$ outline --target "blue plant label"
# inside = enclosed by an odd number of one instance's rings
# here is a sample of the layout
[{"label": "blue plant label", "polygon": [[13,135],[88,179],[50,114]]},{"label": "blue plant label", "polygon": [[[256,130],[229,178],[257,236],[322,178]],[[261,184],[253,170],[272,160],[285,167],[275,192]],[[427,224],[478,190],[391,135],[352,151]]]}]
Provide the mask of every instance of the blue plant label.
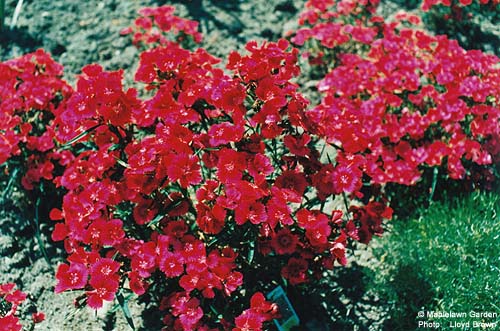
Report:
[{"label": "blue plant label", "polygon": [[281,315],[279,319],[274,319],[274,322],[277,327],[279,331],[289,331],[293,326],[298,326],[300,322],[299,318],[294,309],[285,292],[281,286],[279,286],[267,294],[267,299],[277,304],[279,308],[280,315]]}]

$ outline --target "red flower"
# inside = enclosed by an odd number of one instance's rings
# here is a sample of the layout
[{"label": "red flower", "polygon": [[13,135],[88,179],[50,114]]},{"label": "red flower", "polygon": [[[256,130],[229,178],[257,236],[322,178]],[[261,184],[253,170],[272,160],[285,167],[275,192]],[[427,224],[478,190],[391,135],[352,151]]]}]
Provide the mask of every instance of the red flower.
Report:
[{"label": "red flower", "polygon": [[184,271],[184,260],[181,254],[169,252],[164,252],[159,258],[159,266],[160,270],[164,272],[167,277],[171,278],[180,276]]},{"label": "red flower", "polygon": [[284,142],[285,146],[289,149],[290,153],[294,154],[297,156],[306,156],[310,154],[310,151],[307,145],[311,140],[310,136],[308,134],[304,134],[302,135],[297,137],[289,135],[285,136],[284,138]]},{"label": "red flower", "polygon": [[67,290],[76,289],[80,289],[84,287],[87,283],[88,273],[88,269],[84,264],[78,263],[71,263],[70,265],[64,264],[59,265],[56,275],[56,278],[58,282],[55,287],[55,293],[59,293]]},{"label": "red flower", "polygon": [[272,245],[274,249],[277,254],[291,254],[295,252],[298,243],[298,239],[296,235],[292,234],[288,228],[283,228],[277,232],[273,238]]},{"label": "red flower", "polygon": [[158,211],[153,200],[145,199],[141,198],[138,203],[137,206],[133,209],[133,213],[134,219],[137,224],[141,225],[145,224],[149,222],[157,215]]},{"label": "red flower", "polygon": [[206,269],[206,247],[204,242],[195,239],[192,237],[185,241],[183,246],[180,252],[183,256],[184,260],[189,268],[196,269],[199,271]]},{"label": "red flower", "polygon": [[101,308],[104,300],[107,301],[112,301],[114,298],[119,286],[118,277],[105,277],[98,275],[100,276],[92,276],[90,280],[90,285],[95,289],[92,291],[87,291],[87,302],[89,306],[94,309]]},{"label": "red flower", "polygon": [[209,143],[210,141],[210,146],[215,147],[227,144],[231,142],[236,142],[242,139],[243,135],[244,128],[241,126],[235,125],[227,122],[223,122],[223,123],[212,125],[208,132],[210,138]]},{"label": "red flower", "polygon": [[56,221],[57,220],[61,220],[65,217],[64,216],[61,210],[56,208],[54,208],[50,211],[49,216],[49,218],[52,220]]},{"label": "red flower", "polygon": [[449,147],[444,143],[440,141],[435,141],[435,142],[428,146],[426,151],[428,156],[426,160],[426,164],[430,165],[428,166],[433,166],[440,165],[444,156],[448,154],[448,151]]},{"label": "red flower", "polygon": [[200,321],[203,316],[203,310],[201,309],[199,300],[195,298],[191,298],[183,307],[182,312],[179,316],[179,319],[185,331],[191,330],[195,330],[195,325]]},{"label": "red flower", "polygon": [[108,278],[117,273],[120,268],[120,263],[109,258],[101,258],[92,265],[90,269],[91,274],[91,278],[94,277],[101,277]]},{"label": "red flower", "polygon": [[215,193],[219,187],[219,183],[217,181],[213,180],[207,180],[204,185],[197,190],[196,195],[197,200],[201,202],[205,202],[214,200],[217,198],[217,194]]},{"label": "red flower", "polygon": [[335,192],[334,183],[333,177],[334,167],[330,162],[329,164],[323,165],[319,171],[312,176],[312,180],[313,184],[318,191],[318,197],[324,201],[329,196]]},{"label": "red flower", "polygon": [[[110,246],[115,245],[120,242],[124,238],[125,234],[123,228],[123,222],[118,219],[113,219],[109,221],[105,221],[104,219],[99,219],[91,223],[86,232],[84,240],[85,243],[90,243],[95,245]],[[52,236],[62,236],[64,233],[64,227],[60,225],[58,229],[57,223]]]},{"label": "red flower", "polygon": [[340,264],[344,266],[347,264],[346,251],[346,243],[347,237],[345,233],[341,231],[341,234],[335,241],[330,249],[331,254]]},{"label": "red flower", "polygon": [[101,241],[103,245],[113,246],[121,242],[125,236],[125,233],[123,229],[123,222],[118,219],[111,219],[103,224],[102,234]]},{"label": "red flower", "polygon": [[33,313],[32,316],[33,323],[37,324],[45,320],[45,314],[42,312],[35,312],[37,313]]},{"label": "red flower", "polygon": [[346,227],[347,235],[351,238],[355,240],[359,240],[359,236],[358,229],[355,224],[352,220],[349,220],[346,225]]},{"label": "red flower", "polygon": [[14,283],[7,283],[3,284],[0,284],[0,295],[3,295],[11,293],[14,291],[16,284]]},{"label": "red flower", "polygon": [[244,88],[238,84],[230,84],[222,91],[221,104],[221,108],[228,111],[237,111],[239,107],[241,107],[245,99],[246,95]]},{"label": "red flower", "polygon": [[259,184],[266,180],[266,176],[267,176],[273,173],[274,169],[268,157],[264,155],[259,153],[250,158],[248,162],[248,166],[247,170],[249,174],[253,177],[256,184]]},{"label": "red flower", "polygon": [[248,220],[253,224],[259,224],[267,221],[268,216],[267,215],[265,205],[259,202],[254,202],[252,203],[242,203],[236,208],[235,213],[235,220],[237,225],[243,225]]},{"label": "red flower", "polygon": [[464,178],[466,171],[461,161],[458,157],[450,156],[447,162],[447,169],[449,174],[451,178],[456,179],[456,180]]},{"label": "red flower", "polygon": [[251,310],[260,313],[266,321],[280,317],[279,316],[279,311],[278,304],[267,301],[264,296],[261,292],[256,292],[254,295],[253,293],[250,303]]},{"label": "red flower", "polygon": [[218,277],[223,278],[227,276],[231,271],[232,269],[236,268],[235,260],[238,256],[234,249],[230,247],[226,247],[221,250],[212,250],[208,257],[207,264],[212,272],[214,272]]},{"label": "red flower", "polygon": [[246,310],[239,316],[235,320],[236,327],[231,330],[234,331],[261,331],[262,329],[263,323],[265,320],[261,314],[252,310]]},{"label": "red flower", "polygon": [[355,166],[338,165],[332,174],[332,177],[335,189],[335,193],[339,194],[343,192],[352,193],[359,190],[362,185],[361,179],[362,173],[359,169],[354,167]]},{"label": "red flower", "polygon": [[196,207],[197,211],[197,216],[196,221],[198,226],[204,233],[211,234],[218,234],[223,228],[225,224],[226,212],[224,208],[217,204],[215,204],[213,208],[210,208],[204,204],[199,203]]},{"label": "red flower", "polygon": [[287,193],[287,199],[288,201],[300,203],[302,200],[303,195],[306,189],[308,184],[305,176],[301,173],[290,170],[286,170],[277,178],[275,182],[275,186],[282,189],[283,191]]},{"label": "red flower", "polygon": [[228,183],[236,181],[242,178],[243,171],[245,167],[245,160],[244,155],[236,151],[228,149],[224,149],[219,152],[219,157],[217,165],[217,175],[222,183]]},{"label": "red flower", "polygon": [[0,317],[0,328],[1,330],[12,331],[21,331],[23,327],[22,326],[19,322],[19,320],[16,316],[12,315],[7,315],[3,317]]},{"label": "red flower", "polygon": [[149,285],[144,279],[139,276],[137,272],[129,272],[128,274],[129,280],[129,284],[130,288],[135,294],[140,295],[144,294],[146,291]]},{"label": "red flower", "polygon": [[5,284],[0,284],[0,298],[2,298],[6,301],[12,304],[12,306],[11,311],[15,311],[18,305],[20,305],[26,299],[27,295],[19,290],[15,290],[15,284],[13,283],[7,283]]},{"label": "red flower", "polygon": [[265,300],[264,294],[257,292],[252,297],[250,301],[250,309],[245,310],[242,314],[235,319],[236,328],[231,329],[234,331],[257,331],[262,330],[263,323],[271,320],[278,317],[277,309],[276,305]]},{"label": "red flower", "polygon": [[52,240],[56,241],[60,241],[64,240],[67,236],[69,232],[69,230],[65,223],[56,223],[55,225],[51,236]]},{"label": "red flower", "polygon": [[179,180],[181,187],[186,188],[190,185],[195,185],[200,183],[202,179],[200,168],[199,160],[196,156],[185,154],[179,154],[172,158],[171,162],[167,169],[169,179],[173,182]]},{"label": "red flower", "polygon": [[297,285],[303,283],[307,281],[307,276],[308,264],[306,260],[299,258],[293,258],[293,257],[289,259],[287,266],[283,267],[281,271],[281,275],[289,281],[291,285]]},{"label": "red flower", "polygon": [[131,265],[132,271],[136,271],[141,277],[149,277],[154,269],[156,265],[156,247],[154,242],[149,242],[143,244],[136,252],[132,257],[131,261]]},{"label": "red flower", "polygon": [[288,205],[286,199],[287,195],[277,188],[273,186],[272,191],[273,195],[271,199],[267,202],[268,224],[274,229],[279,222],[282,225],[292,225],[294,222],[290,215],[291,213],[291,209]]},{"label": "red flower", "polygon": [[243,274],[239,272],[235,271],[229,274],[224,280],[224,291],[227,296],[230,296],[232,292],[234,292],[237,288],[243,284]]},{"label": "red flower", "polygon": [[165,234],[171,235],[172,236],[176,238],[181,238],[185,235],[188,230],[188,228],[186,222],[182,220],[178,220],[180,221],[169,221],[164,229]]},{"label": "red flower", "polygon": [[305,229],[314,229],[321,225],[328,225],[329,221],[328,217],[323,213],[317,210],[300,209],[296,214],[297,220],[299,226]]},{"label": "red flower", "polygon": [[366,211],[370,217],[374,218],[378,218],[391,219],[392,217],[393,209],[380,202],[372,201],[371,201],[365,207]]},{"label": "red flower", "polygon": [[312,228],[308,228],[306,231],[306,236],[312,246],[321,246],[327,243],[328,242],[328,238],[331,233],[331,227],[327,224],[329,223],[322,221],[324,222],[317,222],[315,226]]},{"label": "red flower", "polygon": [[[99,259],[101,258],[99,254],[95,251],[88,251],[83,247],[73,245],[76,243],[72,242],[74,243],[70,243],[72,249],[71,250],[71,254],[67,259],[69,262],[74,263],[82,264],[86,266],[89,264],[93,264],[94,263]],[[69,240],[66,240],[65,243],[69,242]]]},{"label": "red flower", "polygon": [[169,41],[164,34],[158,33],[159,30],[164,33],[168,32],[173,34],[178,38],[180,37],[176,35],[181,33],[192,36],[193,40],[198,43],[202,41],[202,35],[197,31],[199,22],[186,19],[173,15],[175,8],[172,6],[166,6],[154,7],[147,7],[140,9],[139,13],[141,16],[134,21],[134,26],[125,28],[120,31],[121,35],[133,34],[133,43],[137,45],[142,43],[147,44],[156,43],[165,44],[169,44]]}]

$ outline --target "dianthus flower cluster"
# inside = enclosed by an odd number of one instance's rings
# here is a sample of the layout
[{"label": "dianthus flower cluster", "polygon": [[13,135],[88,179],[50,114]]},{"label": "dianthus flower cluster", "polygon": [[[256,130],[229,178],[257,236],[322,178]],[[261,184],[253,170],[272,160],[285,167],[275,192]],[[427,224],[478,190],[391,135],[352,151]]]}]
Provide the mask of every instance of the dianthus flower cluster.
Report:
[{"label": "dianthus flower cluster", "polygon": [[[307,113],[310,121],[314,122],[315,133],[323,137],[338,149],[336,170],[342,172],[346,185],[350,190],[359,189],[364,183],[375,184],[397,183],[407,185],[413,185],[420,180],[424,168],[441,167],[443,172],[453,179],[475,178],[478,172],[484,177],[492,179],[495,170],[492,166],[500,160],[499,145],[500,131],[498,123],[500,118],[498,99],[500,92],[498,58],[478,51],[467,51],[445,36],[432,36],[418,29],[402,27],[401,22],[387,23],[375,16],[365,22],[368,29],[374,32],[367,42],[351,35],[352,39],[346,38],[354,52],[348,49],[336,56],[336,61],[316,87],[323,96],[321,103]],[[324,35],[316,34],[318,26],[337,24],[343,28],[350,26],[326,9],[321,16],[326,22],[316,22],[313,27],[300,30],[292,40],[300,45],[305,42],[305,37],[320,40],[325,51],[338,45],[339,41],[329,44]],[[400,13],[396,18],[411,24],[418,24],[418,17]],[[362,52],[354,46],[356,42],[365,46]]]},{"label": "dianthus flower cluster", "polygon": [[[15,283],[6,283],[4,284],[0,284],[0,330],[17,331],[21,331],[23,328],[16,313],[18,308],[27,298],[27,294],[26,294],[15,288]],[[34,323],[39,323],[43,321],[45,317],[42,312],[37,312],[32,314],[32,319]]]},{"label": "dianthus flower cluster", "polygon": [[438,20],[443,20],[441,24],[445,24],[452,28],[456,25],[457,29],[462,24],[469,24],[471,20],[478,12],[486,14],[496,12],[500,9],[500,0],[481,0],[477,1],[469,0],[423,0],[421,6],[422,10],[431,21]]},{"label": "dianthus flower cluster", "polygon": [[22,169],[22,184],[25,189],[32,190],[41,179],[52,180],[55,164],[66,164],[69,154],[55,150],[55,131],[53,123],[68,96],[71,94],[72,88],[62,79],[63,67],[54,61],[47,52],[40,50],[34,53],[15,59],[0,63],[0,165],[7,164],[6,172],[14,176],[15,169]]},{"label": "dianthus flower cluster", "polygon": [[[299,23],[303,27],[294,32],[292,40],[296,45],[303,45],[307,40],[311,39],[319,41],[321,45],[327,48],[332,48],[347,44],[352,40],[366,44],[370,44],[378,33],[377,28],[372,24],[368,24],[380,1],[378,0],[370,0],[356,1],[350,0],[332,1],[321,1],[309,0],[305,5],[305,10],[300,14]],[[318,52],[317,56],[322,57],[324,52]],[[375,22],[379,19],[372,19]],[[309,24],[309,28],[304,26]]]},{"label": "dianthus flower cluster", "polygon": [[[335,259],[345,263],[345,238],[340,211],[333,218],[319,209],[311,210],[305,196],[317,184],[323,200],[335,193],[321,182],[329,179],[334,188],[341,181],[327,175],[318,159],[318,152],[307,144],[311,137],[303,133],[305,101],[289,80],[298,74],[297,50],[289,50],[288,41],[274,43],[248,43],[249,56],[231,53],[227,67],[235,73],[232,78],[212,66],[218,61],[202,49],[193,52],[178,48],[157,47],[142,53],[136,79],[147,84],[152,96],[140,103],[131,91],[122,91],[120,72],[106,72],[97,66],[85,67],[62,117],[69,120],[68,125],[81,126],[81,130],[96,127],[85,139],[95,147],[77,156],[57,182],[69,191],[64,198],[62,211],[52,212],[53,219],[64,218],[64,222],[56,224],[53,240],[65,240],[70,262],[58,268],[56,292],[85,288],[89,307],[100,308],[104,300],[112,300],[121,285],[127,280],[131,290],[138,294],[144,294],[154,278],[161,277],[169,288],[163,304],[171,327],[184,330],[200,329],[219,317],[200,305],[209,301],[224,316],[234,292],[244,286],[245,271],[258,272],[260,256],[273,255],[276,268],[284,260],[281,274],[293,284],[307,282],[313,266],[317,269],[326,264],[332,267]],[[241,319],[262,315],[259,309],[244,315]],[[293,265],[297,260],[306,267],[298,271]],[[254,320],[258,324],[267,320],[267,315]],[[362,229],[371,234],[372,227],[359,225]],[[246,263],[253,268],[242,268]]]},{"label": "dianthus flower cluster", "polygon": [[[422,4],[421,5],[422,10],[427,11],[431,9],[432,7],[440,5],[446,6],[448,7],[453,6],[457,6],[459,4],[462,6],[468,6],[470,5],[475,1],[471,0],[458,0],[458,4],[457,3],[456,1],[450,0],[423,0]],[[499,4],[500,4],[500,0],[478,0],[477,2],[482,5],[490,4],[491,6],[495,6]]]},{"label": "dianthus flower cluster", "polygon": [[[162,6],[153,8],[152,7],[142,8],[139,12],[140,17],[136,19],[133,26],[125,28],[121,32],[122,35],[132,34],[133,38],[133,44],[140,47],[152,44],[159,44],[164,46],[185,41],[186,36],[190,36],[196,44],[202,41],[202,35],[198,31],[199,22],[179,17],[174,15],[175,9],[173,6]],[[172,37],[175,37],[176,41],[171,41]]]},{"label": "dianthus flower cluster", "polygon": [[[341,171],[321,162],[317,138],[307,133],[312,124],[304,113],[307,102],[292,81],[300,72],[297,62],[298,51],[285,42],[249,42],[246,47],[247,55],[231,52],[226,67],[231,76],[215,66],[221,61],[202,49],[187,50],[174,43],[147,48],[141,55],[135,79],[144,85],[149,95],[141,101],[134,89],[123,90],[121,71],[107,72],[97,65],[89,65],[83,69],[74,90],[56,124],[68,132],[84,134],[78,144],[92,147],[79,153],[55,182],[67,190],[61,210],[53,210],[51,217],[58,222],[53,233],[53,240],[64,240],[69,262],[58,267],[56,292],[84,289],[88,306],[95,308],[114,298],[118,290],[125,286],[140,296],[152,289],[163,296],[161,302],[167,328],[189,330],[217,327],[258,330],[273,316],[266,307],[252,307],[231,323],[226,321],[239,314],[230,303],[243,300],[242,288],[249,294],[267,286],[260,281],[245,283],[247,277],[265,280],[267,272],[284,277],[293,285],[307,282],[325,268],[332,268],[335,262],[346,264],[345,252],[348,237],[367,243],[373,234],[382,234],[382,218],[391,218],[390,208],[380,202],[371,201],[366,207],[357,207],[364,216],[350,219],[340,211],[326,211],[324,202],[343,192],[352,193],[358,189],[346,182]],[[371,214],[372,206],[381,209]],[[265,305],[261,293],[258,301]]]}]

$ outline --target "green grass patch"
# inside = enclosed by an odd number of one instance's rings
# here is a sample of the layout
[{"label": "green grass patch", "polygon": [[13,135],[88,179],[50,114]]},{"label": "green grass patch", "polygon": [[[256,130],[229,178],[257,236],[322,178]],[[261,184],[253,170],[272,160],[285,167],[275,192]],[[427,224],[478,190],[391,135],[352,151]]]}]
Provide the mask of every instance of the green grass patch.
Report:
[{"label": "green grass patch", "polygon": [[[475,193],[470,196],[445,203],[435,203],[425,210],[419,212],[421,216],[405,221],[396,219],[392,225],[391,233],[381,240],[382,247],[377,249],[376,254],[383,263],[373,270],[372,279],[373,290],[380,293],[390,307],[390,317],[386,324],[387,330],[399,330],[432,329],[431,322],[439,323],[438,330],[500,330],[500,195],[493,193]],[[441,313],[445,316],[451,313],[466,314],[460,317],[434,317],[427,312]],[[490,313],[497,316],[479,316],[475,313]],[[481,322],[496,323],[496,325],[480,325]]]}]

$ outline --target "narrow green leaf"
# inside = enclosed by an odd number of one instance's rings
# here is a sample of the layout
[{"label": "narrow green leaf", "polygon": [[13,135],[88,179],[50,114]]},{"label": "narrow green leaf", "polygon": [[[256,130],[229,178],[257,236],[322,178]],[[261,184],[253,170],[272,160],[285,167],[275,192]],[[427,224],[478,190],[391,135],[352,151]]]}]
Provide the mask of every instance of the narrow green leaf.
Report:
[{"label": "narrow green leaf", "polygon": [[329,163],[333,164],[333,163],[330,157],[329,153],[326,153],[327,158],[329,162]]},{"label": "narrow green leaf", "polygon": [[125,168],[129,168],[129,165],[127,163],[120,159],[116,157],[115,158],[116,160],[118,164],[119,164]]},{"label": "narrow green leaf", "polygon": [[210,241],[207,245],[209,247],[218,242],[218,238],[216,237]]},{"label": "narrow green leaf", "polygon": [[433,176],[431,189],[429,197],[429,204],[431,204],[432,203],[435,192],[436,187],[438,178],[439,170],[436,166],[433,171]]},{"label": "narrow green leaf", "polygon": [[5,11],[5,0],[0,0],[0,32],[4,29],[4,25]]},{"label": "narrow green leaf", "polygon": [[209,305],[211,311],[217,316],[218,316],[220,315],[213,305]]},{"label": "narrow green leaf", "polygon": [[61,146],[61,149],[64,149],[70,146],[74,143],[80,140],[85,136],[100,126],[102,125],[100,124],[98,124],[86,130],[70,140]]},{"label": "narrow green leaf", "polygon": [[163,214],[159,214],[148,223],[147,222],[147,226],[152,227],[156,226],[166,215],[162,213]]},{"label": "narrow green leaf", "polygon": [[10,28],[12,31],[15,27],[17,23],[17,21],[20,15],[23,3],[23,0],[18,0],[17,4],[15,8],[14,13],[10,24]]},{"label": "narrow green leaf", "polygon": [[180,205],[183,201],[184,200],[181,199],[174,201],[169,205],[159,214],[148,223],[148,226],[156,226],[161,220],[162,219],[167,216],[168,213]]},{"label": "narrow green leaf", "polygon": [[255,252],[255,242],[253,241],[251,241],[249,245],[250,247],[250,251],[249,249],[247,260],[248,258],[248,264],[252,264],[254,258]]},{"label": "narrow green leaf", "polygon": [[119,144],[114,144],[108,148],[108,151],[113,151],[117,150],[122,146]]},{"label": "narrow green leaf", "polygon": [[9,193],[14,182],[17,178],[18,172],[19,172],[19,168],[17,166],[12,172],[11,177],[10,177],[7,185],[2,194],[0,201],[3,204],[8,193]]},{"label": "narrow green leaf", "polygon": [[128,323],[132,330],[136,330],[135,327],[127,302],[124,297],[121,291],[119,291],[116,295],[116,297],[124,315]]}]

